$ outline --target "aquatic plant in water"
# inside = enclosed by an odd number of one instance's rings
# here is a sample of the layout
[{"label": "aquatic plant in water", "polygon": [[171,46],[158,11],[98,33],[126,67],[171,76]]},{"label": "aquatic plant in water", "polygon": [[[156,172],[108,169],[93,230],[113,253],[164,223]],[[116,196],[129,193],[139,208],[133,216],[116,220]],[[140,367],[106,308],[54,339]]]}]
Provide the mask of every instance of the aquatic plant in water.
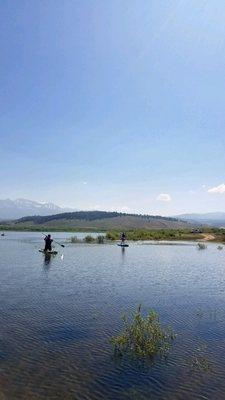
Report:
[{"label": "aquatic plant in water", "polygon": [[104,244],[105,242],[105,236],[103,235],[98,235],[97,238],[92,237],[94,236],[88,235],[82,239],[80,239],[76,236],[72,236],[70,239],[71,243],[93,243]]},{"label": "aquatic plant in water", "polygon": [[190,363],[191,369],[198,371],[206,372],[210,372],[212,371],[212,367],[210,363],[206,357],[200,356],[193,356]]},{"label": "aquatic plant in water", "polygon": [[202,372],[208,373],[213,371],[213,366],[209,359],[208,360],[207,351],[207,345],[205,344],[202,344],[198,345],[191,358],[189,364],[192,370]]},{"label": "aquatic plant in water", "polygon": [[73,243],[79,243],[82,241],[76,237],[78,236],[73,236],[70,238],[72,244]]},{"label": "aquatic plant in water", "polygon": [[161,326],[158,314],[154,310],[150,310],[146,317],[141,315],[141,304],[133,315],[131,321],[125,314],[122,318],[124,325],[124,329],[122,333],[116,337],[112,338],[111,342],[114,348],[114,352],[116,356],[130,355],[139,358],[152,358],[157,355],[166,356],[171,346],[171,342],[176,337],[171,327],[164,328]]},{"label": "aquatic plant in water", "polygon": [[87,235],[84,239],[85,242],[87,243],[91,243],[95,242],[95,238],[90,235]]},{"label": "aquatic plant in water", "polygon": [[207,248],[207,246],[203,243],[199,243],[198,244],[197,243],[198,249],[202,250]]},{"label": "aquatic plant in water", "polygon": [[103,235],[98,235],[97,238],[97,243],[100,244],[104,244],[105,240],[105,236]]}]

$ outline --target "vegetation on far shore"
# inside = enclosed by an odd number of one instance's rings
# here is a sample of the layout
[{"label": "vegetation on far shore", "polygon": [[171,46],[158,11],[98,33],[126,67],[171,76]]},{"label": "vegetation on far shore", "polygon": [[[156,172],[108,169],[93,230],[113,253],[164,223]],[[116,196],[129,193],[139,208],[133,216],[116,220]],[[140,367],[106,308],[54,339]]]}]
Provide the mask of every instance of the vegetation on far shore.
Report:
[{"label": "vegetation on far shore", "polygon": [[[189,241],[187,240],[196,241],[203,239],[206,234],[214,236],[213,241],[218,242],[225,242],[225,229],[213,228],[201,228],[200,232],[191,230],[177,229],[144,230],[135,229],[126,231],[126,236],[127,240],[132,241],[136,241],[143,240],[141,241],[150,240],[182,240]],[[114,230],[106,233],[106,238],[109,240],[119,240],[121,232],[117,231],[118,230]]]},{"label": "vegetation on far shore", "polygon": [[[195,230],[191,229],[133,229],[125,230],[127,241],[164,240],[172,240],[198,241],[204,238],[205,235],[211,235],[215,238],[210,240],[211,241],[225,243],[225,229],[217,228],[204,227]],[[55,227],[53,228],[48,228],[47,230],[50,232],[87,232],[94,233],[103,232],[97,237],[101,236],[101,239],[97,239],[91,236],[92,235],[87,235],[88,238],[83,240],[77,239],[71,239],[71,242],[76,243],[85,241],[87,243],[99,243],[112,242],[120,239],[121,231],[120,229],[105,231],[102,229],[89,229],[85,228],[67,229],[60,227]],[[32,231],[41,232],[45,232],[47,228],[42,226],[38,227],[19,227],[2,224],[0,227],[0,231],[21,231],[27,232]]]},{"label": "vegetation on far shore", "polygon": [[[133,241],[164,240],[199,240],[203,238],[202,234],[196,234],[178,231],[164,230],[153,231],[143,230],[130,230],[126,232],[126,239],[129,241]],[[88,235],[81,239],[76,236],[71,236],[71,243],[81,243],[86,242],[84,243],[92,244],[96,243],[101,244],[108,243],[120,240],[121,232],[117,231],[110,231],[103,235],[99,235],[95,237]]]},{"label": "vegetation on far shore", "polygon": [[99,235],[96,237],[90,236],[92,235],[88,235],[81,239],[76,236],[72,236],[70,239],[71,243],[81,243],[94,244],[92,243],[104,244],[106,239],[107,238],[103,235]]}]

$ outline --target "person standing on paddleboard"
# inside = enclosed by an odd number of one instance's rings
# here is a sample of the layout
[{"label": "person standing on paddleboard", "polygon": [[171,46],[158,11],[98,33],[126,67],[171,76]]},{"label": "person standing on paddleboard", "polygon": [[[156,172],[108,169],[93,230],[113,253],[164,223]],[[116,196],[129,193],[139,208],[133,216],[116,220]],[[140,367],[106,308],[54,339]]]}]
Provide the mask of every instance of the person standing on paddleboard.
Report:
[{"label": "person standing on paddleboard", "polygon": [[121,238],[121,245],[125,243],[126,237],[125,233],[123,232],[121,235],[120,240]]},{"label": "person standing on paddleboard", "polygon": [[44,251],[52,251],[52,245],[53,239],[51,239],[51,235],[49,234],[44,238],[45,242],[45,246]]}]

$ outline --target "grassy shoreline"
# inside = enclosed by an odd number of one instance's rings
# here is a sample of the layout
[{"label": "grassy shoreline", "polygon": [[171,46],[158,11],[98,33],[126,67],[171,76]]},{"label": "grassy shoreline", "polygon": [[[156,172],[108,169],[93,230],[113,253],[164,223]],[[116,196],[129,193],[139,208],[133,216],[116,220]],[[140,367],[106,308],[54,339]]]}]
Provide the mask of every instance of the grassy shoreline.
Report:
[{"label": "grassy shoreline", "polygon": [[[155,240],[159,241],[163,240],[176,241],[197,241],[202,240],[223,243],[225,242],[225,229],[203,227],[200,232],[194,232],[190,229],[160,229],[156,230],[142,229],[133,229],[125,230],[127,241],[145,241]],[[10,225],[4,224],[0,224],[0,232],[8,232],[12,231],[19,232],[46,232],[46,231],[54,233],[54,232],[81,233],[98,233],[103,232],[108,242],[109,241],[115,241],[120,239],[121,230],[117,229],[113,230],[107,230],[99,228],[73,228],[57,227],[53,228],[41,226],[41,227],[28,226],[24,227],[18,227]]]},{"label": "grassy shoreline", "polygon": [[[126,231],[126,236],[127,240],[132,241],[144,241],[155,240],[160,241],[164,240],[175,241],[195,241],[204,240],[208,241],[224,243],[225,241],[225,230],[214,228],[205,228],[199,233],[194,233],[190,230],[130,230]],[[120,236],[120,232],[116,231],[110,231],[106,233],[106,238],[110,240],[119,240]]]}]

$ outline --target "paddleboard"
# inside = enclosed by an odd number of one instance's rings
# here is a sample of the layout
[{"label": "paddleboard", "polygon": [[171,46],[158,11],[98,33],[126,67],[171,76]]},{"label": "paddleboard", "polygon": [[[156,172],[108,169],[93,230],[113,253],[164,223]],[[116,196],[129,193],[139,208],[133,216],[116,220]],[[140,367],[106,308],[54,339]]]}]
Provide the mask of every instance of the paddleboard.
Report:
[{"label": "paddleboard", "polygon": [[39,249],[39,252],[49,255],[55,255],[59,253],[56,251],[52,251],[54,250],[50,251],[46,251],[41,249]]},{"label": "paddleboard", "polygon": [[118,243],[117,245],[121,247],[129,247],[129,244],[124,244]]}]

